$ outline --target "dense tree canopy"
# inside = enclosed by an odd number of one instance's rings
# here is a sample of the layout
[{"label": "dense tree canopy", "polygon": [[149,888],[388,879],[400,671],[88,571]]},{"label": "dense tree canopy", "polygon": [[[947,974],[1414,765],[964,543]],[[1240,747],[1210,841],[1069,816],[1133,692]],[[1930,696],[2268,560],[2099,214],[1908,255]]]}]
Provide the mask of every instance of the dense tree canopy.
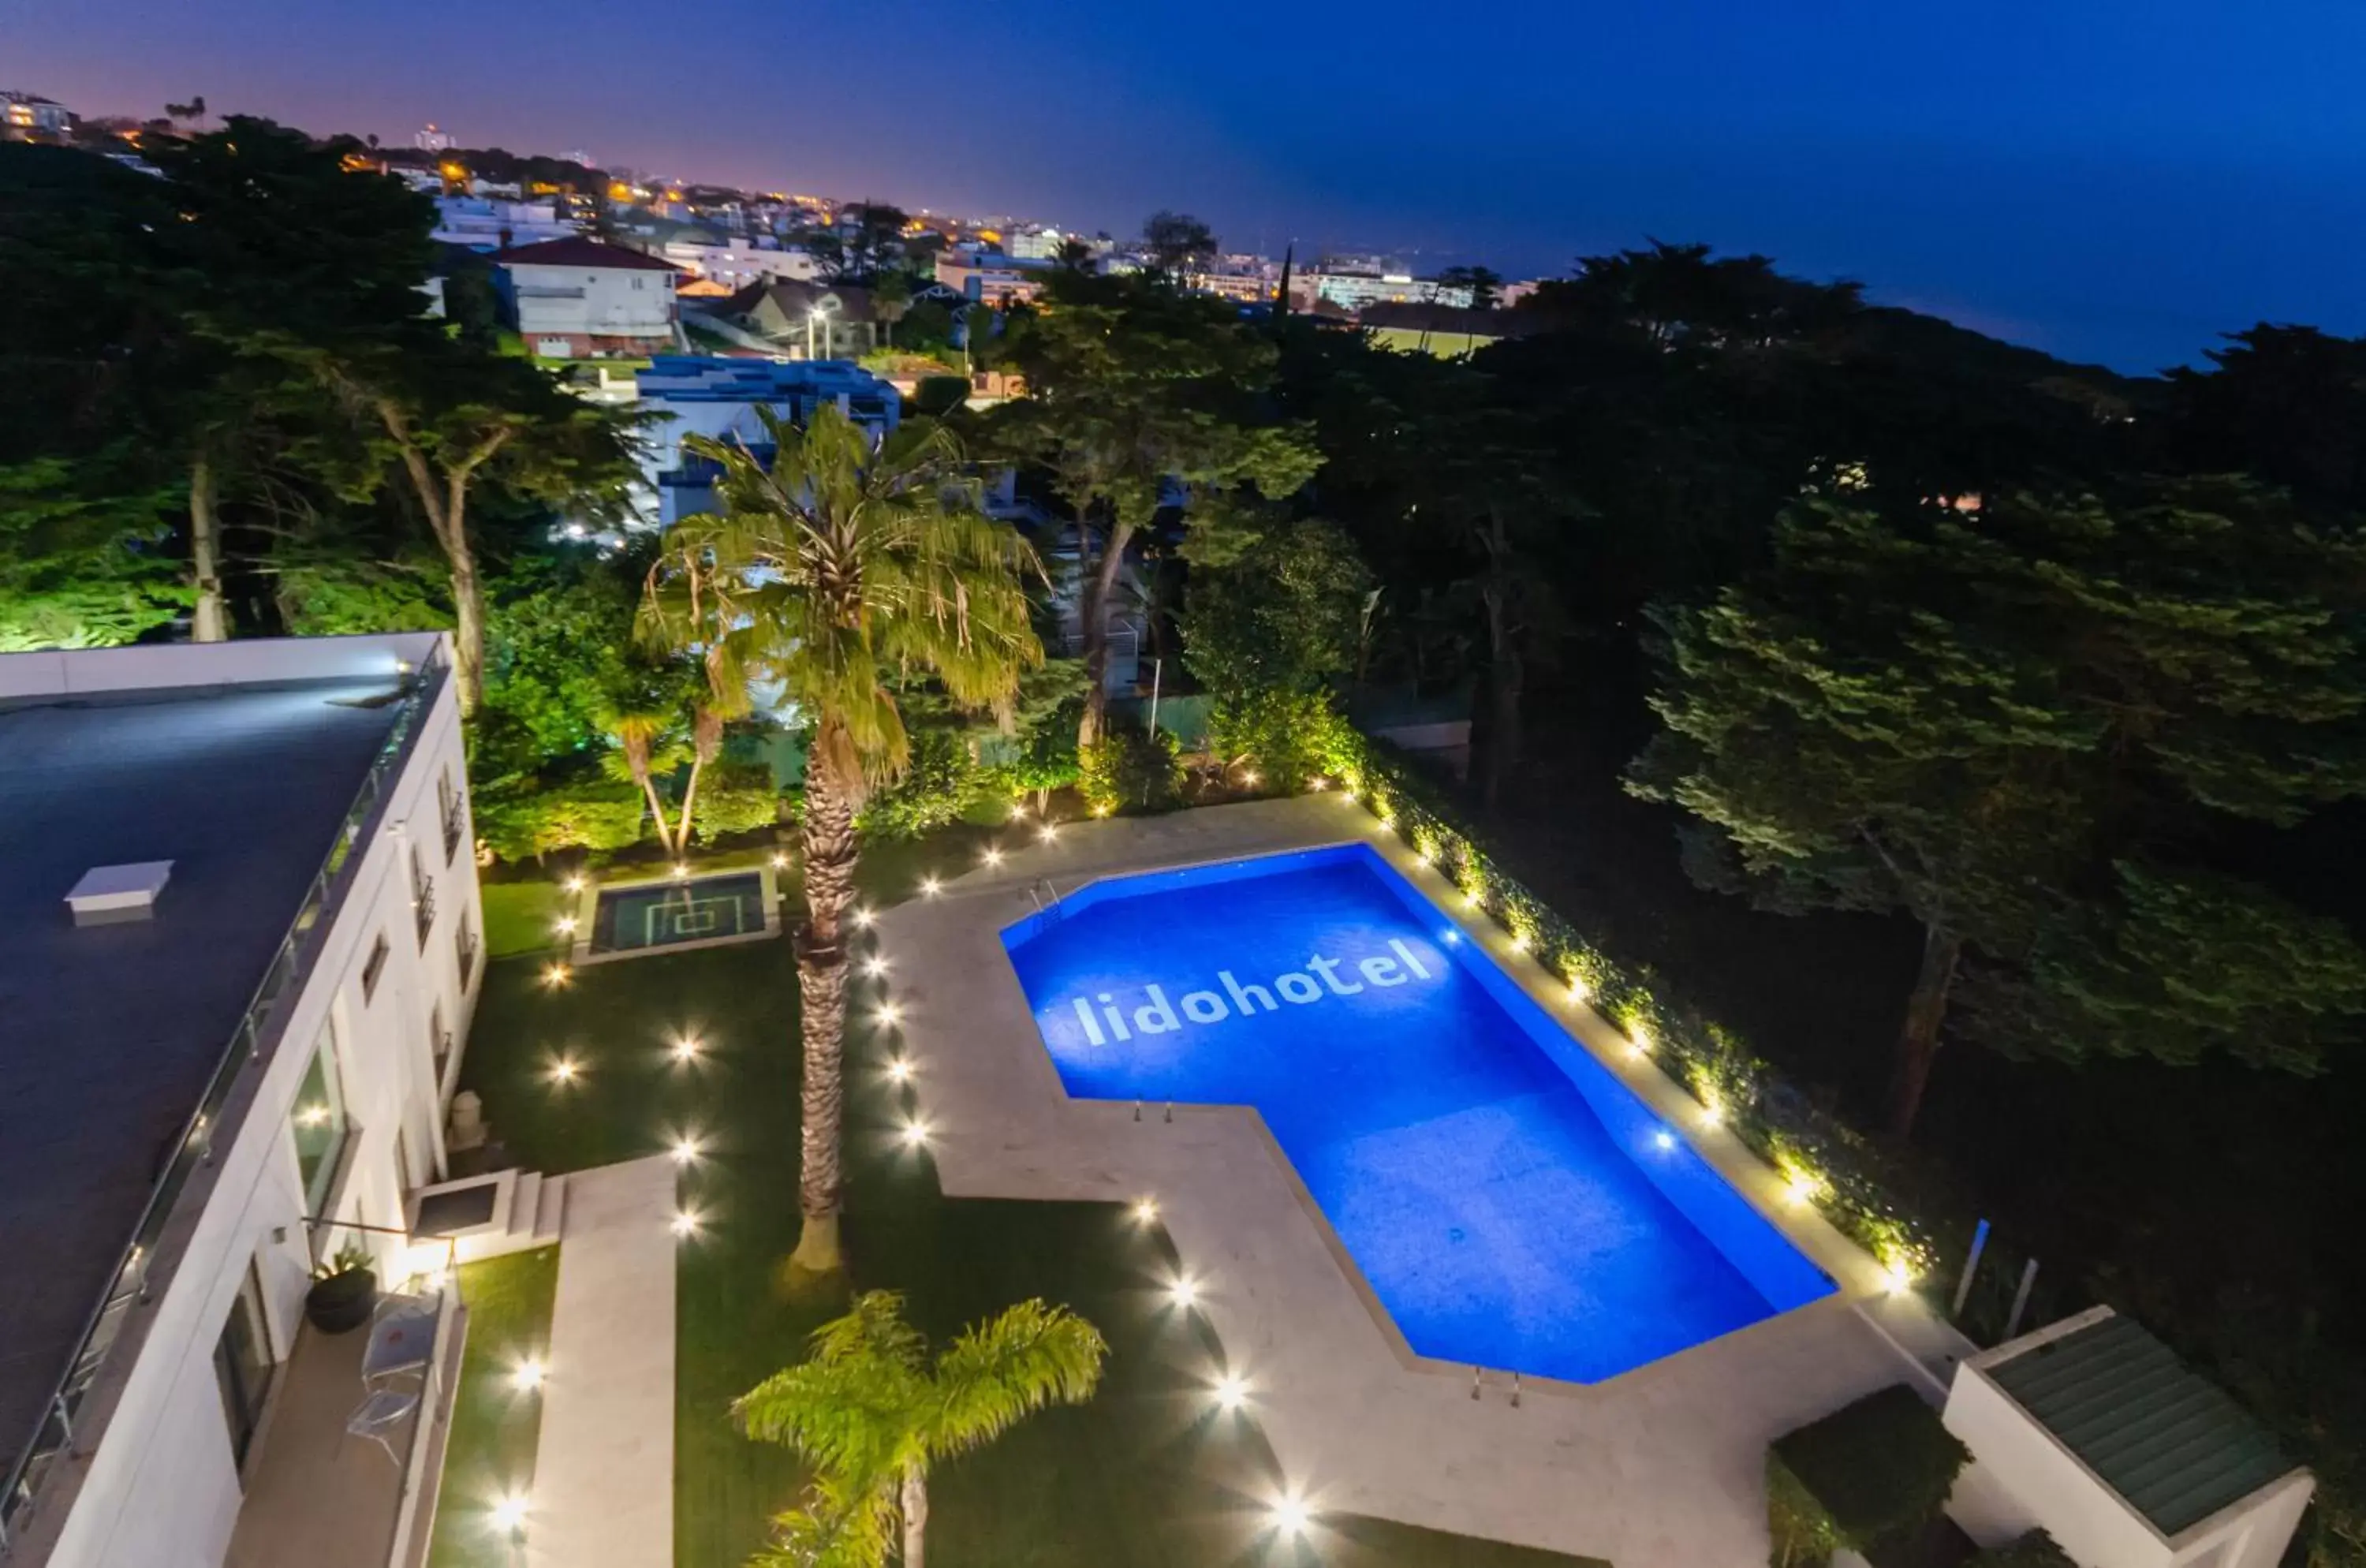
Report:
[{"label": "dense tree canopy", "polygon": [[2366,786],[2366,543],[2309,526],[2278,496],[2237,479],[2145,485],[2120,494],[2017,493],[1979,505],[1876,512],[1846,490],[1795,505],[1777,525],[1773,565],[1701,606],[1662,611],[1663,686],[1653,705],[1668,727],[1634,767],[1634,788],[1696,814],[1700,874],[1784,908],[1903,908],[1926,929],[1926,962],[1902,1036],[1891,1126],[1903,1134],[1919,1102],[1961,955],[1972,1003],[1953,1029],[2009,1051],[2153,1055],[2181,1061],[2212,1047],[2291,1069],[2315,1070],[2366,1014],[2366,954],[2336,927],[2206,862],[2213,824],[2234,818],[2286,826]]}]

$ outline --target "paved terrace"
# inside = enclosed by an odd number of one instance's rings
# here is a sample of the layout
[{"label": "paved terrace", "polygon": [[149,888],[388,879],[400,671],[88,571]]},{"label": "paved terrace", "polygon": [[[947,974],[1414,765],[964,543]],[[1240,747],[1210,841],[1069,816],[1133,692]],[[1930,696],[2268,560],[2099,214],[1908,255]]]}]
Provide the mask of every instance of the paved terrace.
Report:
[{"label": "paved terrace", "polygon": [[[1704,1127],[1696,1102],[1534,964],[1513,953],[1503,931],[1462,915],[1459,897],[1366,812],[1333,794],[1063,829],[1059,838],[884,913],[877,924],[944,1191],[954,1196],[1128,1202],[1151,1193],[1234,1369],[1251,1379],[1253,1406],[1291,1484],[1304,1489],[1312,1505],[1609,1560],[1619,1568],[1756,1568],[1767,1556],[1763,1480],[1764,1447],[1776,1436],[1878,1387],[1907,1379],[1933,1393],[1963,1344],[1907,1298],[1887,1297],[1879,1267],[1820,1218],[1786,1202],[1779,1179],[1726,1132]],[[1593,1387],[1528,1381],[1520,1406],[1510,1405],[1508,1377],[1493,1373],[1474,1402],[1470,1370],[1415,1359],[1388,1322],[1253,1110],[1220,1107],[1145,1108],[1067,1099],[1000,942],[999,930],[1036,908],[1028,887],[1043,877],[1065,893],[1095,876],[1358,840],[1369,840],[1572,1030],[1584,1043],[1841,1285],[1839,1293]]]}]

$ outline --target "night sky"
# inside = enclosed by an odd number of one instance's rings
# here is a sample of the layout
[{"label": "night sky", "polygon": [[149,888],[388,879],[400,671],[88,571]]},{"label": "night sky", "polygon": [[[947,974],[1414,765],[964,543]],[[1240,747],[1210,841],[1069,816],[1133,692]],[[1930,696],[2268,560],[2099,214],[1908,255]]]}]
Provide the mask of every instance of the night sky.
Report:
[{"label": "night sky", "polygon": [[1519,276],[1565,271],[1572,255],[1662,238],[1764,252],[1808,276],[1860,278],[1876,299],[1925,309],[2001,336],[2137,372],[2195,359],[2217,334],[2265,318],[2366,333],[2360,258],[2366,254],[2366,5],[2282,0],[1991,0],[1985,5],[1745,0],[1504,0],[1470,6],[1386,0],[1324,6],[1160,5],[1144,0],[804,1],[543,0],[409,8],[343,0],[121,0],[103,7],[10,5],[0,17],[1,85],[42,92],[85,114],[156,113],[168,97],[400,141],[433,118],[469,143],[592,156],[658,174],[1132,231],[1157,206],[1197,211],[1234,245],[1389,249],[1425,268],[1471,259]]}]

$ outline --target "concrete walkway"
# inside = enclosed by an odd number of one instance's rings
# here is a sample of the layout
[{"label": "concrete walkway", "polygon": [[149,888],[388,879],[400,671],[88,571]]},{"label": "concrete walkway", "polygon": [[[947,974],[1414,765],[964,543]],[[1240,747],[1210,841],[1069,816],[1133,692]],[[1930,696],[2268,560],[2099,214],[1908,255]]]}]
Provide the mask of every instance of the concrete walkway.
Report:
[{"label": "concrete walkway", "polygon": [[[1774,1437],[1888,1382],[1942,1383],[1960,1343],[1906,1298],[1887,1298],[1880,1269],[1819,1217],[1786,1202],[1780,1179],[1726,1131],[1704,1124],[1696,1103],[1492,926],[1468,917],[1449,886],[1362,808],[1323,795],[1062,829],[1055,843],[1027,847],[1014,831],[998,872],[974,872],[882,915],[877,927],[944,1190],[948,1195],[1125,1202],[1153,1194],[1232,1365],[1251,1380],[1253,1407],[1289,1479],[1313,1506],[1601,1558],[1621,1568],[1754,1568],[1766,1561],[1763,1450]],[[1130,1105],[1067,1097],[997,933],[1034,908],[1030,884],[1047,877],[1063,895],[1098,875],[1358,840],[1372,843],[1765,1216],[1842,1285],[1839,1293],[1594,1386],[1529,1381],[1517,1408],[1499,1373],[1473,1399],[1470,1371],[1410,1353],[1253,1110],[1185,1105],[1135,1122]],[[885,1145],[890,1129],[854,1125],[850,1135]]]},{"label": "concrete walkway", "polygon": [[669,1156],[658,1156],[570,1175],[526,1551],[529,1568],[664,1568],[672,1562],[676,1324],[676,1165]]}]

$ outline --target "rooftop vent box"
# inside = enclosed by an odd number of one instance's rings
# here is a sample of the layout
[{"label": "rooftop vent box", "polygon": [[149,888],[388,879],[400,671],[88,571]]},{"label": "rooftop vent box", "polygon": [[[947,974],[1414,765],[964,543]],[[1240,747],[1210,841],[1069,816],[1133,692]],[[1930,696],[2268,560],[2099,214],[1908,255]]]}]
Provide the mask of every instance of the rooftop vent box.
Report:
[{"label": "rooftop vent box", "polygon": [[155,905],[168,881],[175,862],[160,861],[96,867],[85,873],[65,897],[77,927],[152,919]]}]

